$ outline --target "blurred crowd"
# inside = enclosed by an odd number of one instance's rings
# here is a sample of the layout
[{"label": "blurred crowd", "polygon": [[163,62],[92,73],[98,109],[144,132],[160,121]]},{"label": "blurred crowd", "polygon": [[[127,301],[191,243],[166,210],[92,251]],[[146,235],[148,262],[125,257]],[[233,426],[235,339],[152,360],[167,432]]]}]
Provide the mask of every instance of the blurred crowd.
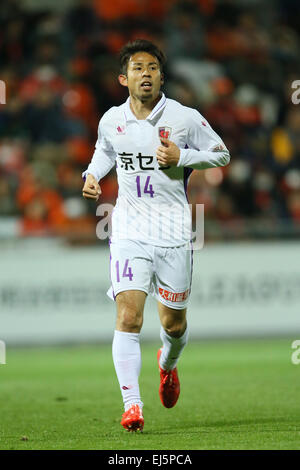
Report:
[{"label": "blurred crowd", "polygon": [[[298,90],[292,87],[294,80],[300,80],[300,2],[296,0],[116,0],[70,0],[66,9],[29,8],[21,0],[0,0],[0,78],[6,85],[6,104],[0,104],[0,222],[4,215],[18,217],[19,235],[59,235],[88,236],[95,233],[96,205],[81,198],[82,180],[81,173],[87,166],[93,153],[99,120],[106,110],[127,100],[127,90],[117,82],[119,49],[129,40],[144,38],[152,40],[165,51],[168,59],[163,90],[168,97],[199,110],[221,136],[232,154],[229,167],[193,172],[189,184],[189,202],[205,204],[205,221],[221,238],[231,226],[235,234],[243,234],[252,220],[259,227],[267,226],[271,233],[278,226],[296,227],[300,224],[300,107],[291,100]],[[102,201],[114,203],[117,192],[116,176],[113,169],[102,182]]]}]

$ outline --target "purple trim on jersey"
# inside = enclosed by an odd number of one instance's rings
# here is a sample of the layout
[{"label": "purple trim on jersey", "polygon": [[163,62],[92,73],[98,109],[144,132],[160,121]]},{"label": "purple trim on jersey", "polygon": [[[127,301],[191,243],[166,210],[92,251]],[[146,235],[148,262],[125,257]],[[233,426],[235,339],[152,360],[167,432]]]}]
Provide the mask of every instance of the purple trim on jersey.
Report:
[{"label": "purple trim on jersey", "polygon": [[187,195],[187,187],[189,178],[193,170],[193,168],[184,167],[184,189],[187,200],[188,200]]},{"label": "purple trim on jersey", "polygon": [[[110,276],[112,291],[113,296],[114,300],[114,302],[116,298],[114,293],[112,280],[111,275],[111,259],[112,261],[111,250],[110,253]],[[109,251],[110,249],[111,241],[109,238],[108,242],[109,246]]]},{"label": "purple trim on jersey", "polygon": [[[188,200],[187,193],[187,187],[189,178],[194,168],[184,167],[184,189],[187,200]],[[186,144],[184,148],[187,149],[189,148],[187,144]]]},{"label": "purple trim on jersey", "polygon": [[150,119],[150,120],[154,118],[156,114],[160,111],[161,108],[165,106],[166,102],[166,98],[164,97],[165,98],[160,106],[155,112],[153,115],[149,115],[151,116],[146,119]]},{"label": "purple trim on jersey", "polygon": [[[132,121],[136,121],[137,120],[130,108],[130,97],[128,97],[125,103],[124,112],[125,120],[126,122],[132,120]],[[126,106],[128,109],[128,115],[126,112]]]},{"label": "purple trim on jersey", "polygon": [[[188,181],[191,174],[194,168],[184,167],[184,188],[187,201],[188,201],[187,190]],[[191,248],[191,273],[190,292],[191,292],[192,279],[193,269],[193,244],[192,240],[190,240]],[[187,149],[189,148],[187,144],[185,145],[185,149]]]},{"label": "purple trim on jersey", "polygon": [[194,251],[193,248],[193,244],[192,240],[190,240],[191,248],[191,274],[190,285],[189,292],[191,292],[192,281],[193,269],[193,255]]}]

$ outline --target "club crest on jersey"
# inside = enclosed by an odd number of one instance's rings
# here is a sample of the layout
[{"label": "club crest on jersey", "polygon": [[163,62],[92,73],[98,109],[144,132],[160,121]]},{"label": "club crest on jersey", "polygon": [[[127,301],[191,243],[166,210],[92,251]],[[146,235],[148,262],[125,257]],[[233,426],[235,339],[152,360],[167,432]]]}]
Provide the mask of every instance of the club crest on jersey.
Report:
[{"label": "club crest on jersey", "polygon": [[117,135],[124,135],[125,133],[125,126],[123,126],[119,125],[117,128]]},{"label": "club crest on jersey", "polygon": [[171,134],[172,128],[168,127],[159,127],[159,138],[164,138],[169,139]]}]

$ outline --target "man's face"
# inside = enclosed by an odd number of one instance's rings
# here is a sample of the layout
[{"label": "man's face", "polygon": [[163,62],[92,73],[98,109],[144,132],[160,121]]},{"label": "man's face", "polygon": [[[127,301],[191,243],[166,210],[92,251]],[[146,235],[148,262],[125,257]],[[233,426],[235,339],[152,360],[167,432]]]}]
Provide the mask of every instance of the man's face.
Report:
[{"label": "man's face", "polygon": [[157,58],[145,52],[138,52],[131,56],[128,63],[127,76],[120,75],[119,79],[121,84],[128,87],[130,95],[142,101],[153,101],[158,97],[161,86],[163,83],[163,77],[160,70],[160,65]]}]

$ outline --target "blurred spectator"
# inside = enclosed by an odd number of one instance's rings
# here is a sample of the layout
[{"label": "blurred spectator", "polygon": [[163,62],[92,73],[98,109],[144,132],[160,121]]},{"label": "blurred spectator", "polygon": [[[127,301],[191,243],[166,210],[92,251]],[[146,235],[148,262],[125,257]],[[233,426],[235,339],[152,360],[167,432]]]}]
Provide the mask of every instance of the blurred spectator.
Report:
[{"label": "blurred spectator", "polygon": [[202,19],[197,2],[186,1],[182,1],[175,4],[173,8],[168,13],[168,21],[165,22],[166,52],[173,60],[179,57],[198,59],[202,57],[206,48],[206,43]]},{"label": "blurred spectator", "polygon": [[66,123],[63,116],[61,104],[57,101],[54,93],[48,85],[42,85],[38,90],[32,102],[27,106],[26,113],[26,125],[30,138],[33,143],[42,142],[62,142],[67,136]]},{"label": "blurred spectator", "polygon": [[0,175],[0,216],[7,215],[14,215],[17,211],[16,205],[15,203],[15,199],[13,196],[13,192],[14,192],[12,187],[13,183],[13,180],[6,177],[2,175],[1,177]]},{"label": "blurred spectator", "polygon": [[280,170],[291,167],[300,167],[300,109],[295,106],[289,108],[284,125],[273,130],[271,138],[271,145],[274,164],[275,168]]}]

